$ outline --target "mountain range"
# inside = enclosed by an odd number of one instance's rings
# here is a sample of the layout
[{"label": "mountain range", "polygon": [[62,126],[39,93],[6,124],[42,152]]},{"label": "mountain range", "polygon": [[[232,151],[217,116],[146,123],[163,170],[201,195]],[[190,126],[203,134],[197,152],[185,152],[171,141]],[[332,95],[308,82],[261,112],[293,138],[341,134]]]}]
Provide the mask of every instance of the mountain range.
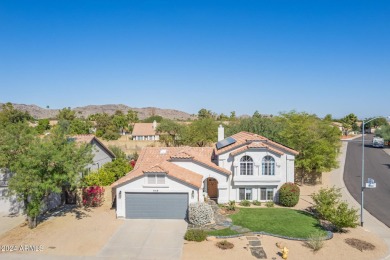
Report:
[{"label": "mountain range", "polygon": [[[154,107],[136,108],[121,104],[107,104],[105,105],[90,105],[79,107],[72,108],[73,111],[76,111],[76,115],[79,117],[87,117],[92,114],[101,113],[106,113],[110,115],[114,114],[118,110],[119,110],[126,114],[128,110],[132,110],[138,112],[138,116],[140,120],[147,118],[153,115],[157,115],[167,119],[178,120],[185,120],[194,119],[195,116],[185,112],[177,110],[171,109],[163,109]],[[45,119],[43,118],[55,119],[60,109],[43,108],[36,105],[17,104],[13,103],[13,106],[17,109],[28,112],[32,116],[37,119]]]}]

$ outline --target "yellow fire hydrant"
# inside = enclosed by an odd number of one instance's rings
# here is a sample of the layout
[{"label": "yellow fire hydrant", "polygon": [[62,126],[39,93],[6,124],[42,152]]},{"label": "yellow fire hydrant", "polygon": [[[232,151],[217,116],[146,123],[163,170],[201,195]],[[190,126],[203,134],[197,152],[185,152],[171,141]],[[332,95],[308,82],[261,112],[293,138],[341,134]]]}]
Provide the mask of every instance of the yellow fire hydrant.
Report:
[{"label": "yellow fire hydrant", "polygon": [[289,251],[285,246],[282,250],[282,257],[283,259],[287,259],[288,257],[288,251]]}]

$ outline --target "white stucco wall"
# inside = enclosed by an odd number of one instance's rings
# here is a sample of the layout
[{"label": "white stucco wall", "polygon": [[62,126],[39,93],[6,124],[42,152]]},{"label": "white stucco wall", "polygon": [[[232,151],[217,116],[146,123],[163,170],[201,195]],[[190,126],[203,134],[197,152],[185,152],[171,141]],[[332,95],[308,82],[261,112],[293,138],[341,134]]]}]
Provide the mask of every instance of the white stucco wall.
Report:
[{"label": "white stucco wall", "polygon": [[[252,188],[252,196],[253,200],[260,200],[260,189],[263,188],[274,189],[274,200],[277,200],[277,192],[281,185],[287,182],[294,182],[294,156],[286,153],[282,155],[259,149],[260,150],[250,150],[239,154],[234,157],[230,155],[231,151],[218,156],[218,162],[220,166],[232,172],[232,178],[231,185],[229,185],[229,200],[239,201],[239,188]],[[254,165],[253,170],[253,175],[240,175],[240,161],[243,156],[250,156],[253,160]],[[275,175],[262,175],[262,159],[266,156],[272,156],[275,160]]]},{"label": "white stucco wall", "polygon": [[13,174],[9,171],[6,169],[0,169],[0,212],[2,213],[11,214],[15,214],[22,213],[23,207],[23,203],[17,200],[16,196],[9,196],[8,186],[8,182],[10,178],[11,178]]},{"label": "white stucco wall", "polygon": [[203,183],[201,189],[201,190],[205,192],[205,180],[210,177],[216,179],[218,182],[218,203],[225,203],[229,201],[229,176],[218,171],[203,165],[189,161],[179,160],[177,161],[171,161],[175,164],[181,167],[202,175],[203,175]]},{"label": "white stucco wall", "polygon": [[[164,185],[151,185],[147,184],[147,180],[146,175],[142,176],[142,177],[135,179],[116,188],[116,193],[117,203],[116,201],[117,209],[117,217],[121,218],[125,218],[125,192],[134,192],[157,193],[168,193],[170,192],[175,193],[188,193],[189,203],[197,202],[199,197],[203,196],[201,191],[200,191],[195,187],[189,185],[174,178],[172,178],[167,175]],[[192,199],[192,191],[194,191],[194,196]],[[121,193],[121,196],[118,195]]]}]

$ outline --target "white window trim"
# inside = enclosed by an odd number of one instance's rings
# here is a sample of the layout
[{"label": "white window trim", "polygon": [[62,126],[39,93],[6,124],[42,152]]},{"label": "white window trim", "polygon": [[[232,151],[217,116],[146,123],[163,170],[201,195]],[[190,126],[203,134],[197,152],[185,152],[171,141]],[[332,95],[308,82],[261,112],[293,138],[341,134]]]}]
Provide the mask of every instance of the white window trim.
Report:
[{"label": "white window trim", "polygon": [[[150,174],[146,174],[144,178],[145,179],[143,187],[150,187],[157,188],[155,187],[165,188],[169,187],[168,182],[167,184],[167,179],[166,174],[162,173],[148,173]],[[164,178],[164,183],[162,184],[158,184],[157,181],[157,176],[163,176]],[[155,180],[155,183],[152,184],[148,183],[150,177],[152,177],[153,176]]]},{"label": "white window trim", "polygon": [[[275,176],[276,174],[276,162],[275,158],[269,155],[265,156],[264,156],[261,162],[261,167],[262,175],[267,176]],[[272,173],[274,174],[265,174],[264,168],[265,170],[264,159],[267,157],[269,157],[273,159],[273,171]],[[268,160],[267,162],[266,162],[268,165],[269,166],[268,171],[271,172],[271,167],[270,169],[271,164]]]},{"label": "white window trim", "polygon": [[[254,196],[253,197],[254,191],[255,190],[251,187],[242,187],[238,188],[238,201],[242,201],[242,199],[240,199],[240,189],[245,189],[244,198],[245,196],[244,200],[247,200],[252,201]],[[247,199],[247,194],[251,194],[251,199]],[[248,192],[249,191],[251,192]]]},{"label": "white window trim", "polygon": [[[273,201],[275,196],[275,189],[273,188],[263,187],[259,189],[259,201]],[[265,200],[261,198],[262,189],[265,189],[266,194],[266,198]],[[272,198],[268,198],[268,192],[271,191],[273,192],[273,196]]]},{"label": "white window trim", "polygon": [[[238,175],[243,176],[253,176],[254,174],[254,162],[252,157],[247,155],[246,155],[242,157],[241,158],[239,163],[240,174]],[[247,157],[251,160],[241,161],[245,158],[243,157]],[[245,169],[245,175],[242,168],[242,167],[243,164]],[[251,174],[248,174],[249,170],[250,169]]]}]

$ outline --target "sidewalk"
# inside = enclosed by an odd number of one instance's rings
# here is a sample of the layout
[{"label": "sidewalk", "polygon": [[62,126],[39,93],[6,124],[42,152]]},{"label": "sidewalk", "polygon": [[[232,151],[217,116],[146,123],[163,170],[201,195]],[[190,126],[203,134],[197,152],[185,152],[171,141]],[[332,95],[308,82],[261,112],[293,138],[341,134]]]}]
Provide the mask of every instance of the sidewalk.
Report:
[{"label": "sidewalk", "polygon": [[25,216],[24,216],[21,214],[14,216],[4,212],[0,212],[0,235],[1,235],[21,224],[25,221]]},{"label": "sidewalk", "polygon": [[[356,208],[360,208],[360,204],[354,199],[345,186],[343,179],[344,169],[348,142],[342,142],[341,153],[339,157],[340,167],[337,169],[333,170],[331,174],[330,179],[331,184],[336,186],[337,188],[341,188],[342,195],[342,199],[348,202],[348,204]],[[369,213],[368,211],[364,210],[364,225],[363,229],[369,232],[374,233],[380,237],[384,240],[388,247],[388,254],[382,259],[390,259],[390,228],[389,228]]]}]

